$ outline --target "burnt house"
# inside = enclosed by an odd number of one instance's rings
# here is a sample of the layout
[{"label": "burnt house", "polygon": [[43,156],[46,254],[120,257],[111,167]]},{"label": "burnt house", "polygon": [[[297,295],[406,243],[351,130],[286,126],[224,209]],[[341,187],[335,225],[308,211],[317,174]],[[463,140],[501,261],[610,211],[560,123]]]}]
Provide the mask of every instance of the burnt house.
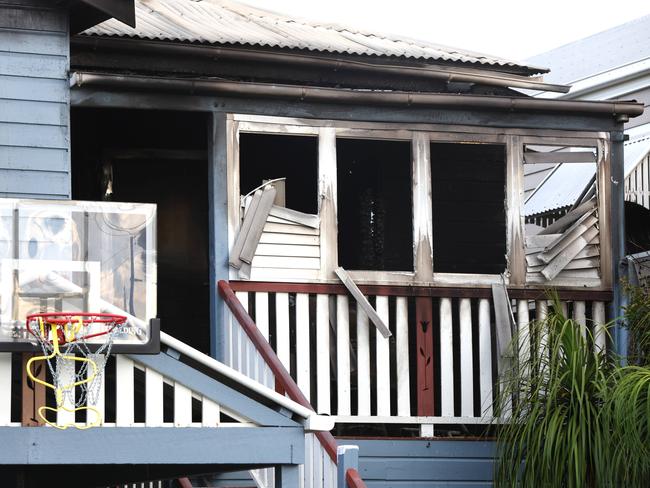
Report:
[{"label": "burnt house", "polygon": [[[556,289],[568,313],[595,333],[594,347],[618,350],[617,335],[608,342],[601,325],[618,314],[621,300],[617,264],[623,254],[623,124],[644,111],[635,101],[584,101],[532,98],[529,90],[564,94],[570,87],[543,82],[545,68],[414,40],[287,17],[227,0],[135,0],[135,27],[113,19],[71,30],[68,4],[49,7],[26,0],[0,0],[3,26],[0,94],[4,106],[0,144],[1,195],[4,199],[73,200],[90,214],[97,205],[156,204],[156,295],[148,295],[161,322],[161,354],[117,353],[106,377],[104,404],[108,424],[81,432],[67,430],[54,440],[52,428],[25,427],[21,352],[0,352],[0,387],[8,392],[0,402],[0,429],[19,447],[10,455],[0,455],[0,462],[17,477],[32,467],[35,483],[47,475],[42,444],[57,441],[56,473],[66,473],[76,446],[100,442],[108,447],[102,459],[78,462],[80,472],[96,485],[178,479],[193,486],[342,486],[354,448],[336,453],[337,445],[358,445],[359,473],[368,486],[465,483],[491,486],[493,400],[510,334],[546,312],[548,288]],[[583,189],[567,189],[565,212],[548,219],[526,222],[524,176],[533,165],[577,164],[594,175]],[[123,282],[138,290],[133,274]],[[130,307],[128,298],[113,306]]]}]

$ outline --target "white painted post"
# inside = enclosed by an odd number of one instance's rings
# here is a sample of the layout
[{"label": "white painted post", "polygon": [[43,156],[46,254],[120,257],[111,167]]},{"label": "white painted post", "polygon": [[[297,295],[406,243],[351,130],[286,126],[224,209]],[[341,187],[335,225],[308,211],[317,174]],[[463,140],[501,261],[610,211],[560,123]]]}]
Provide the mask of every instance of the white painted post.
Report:
[{"label": "white painted post", "polygon": [[406,297],[396,297],[396,356],[397,390],[397,416],[411,416],[410,399],[409,349],[408,330],[408,303]]},{"label": "white painted post", "polygon": [[289,309],[289,297],[288,293],[276,293],[276,354],[285,367],[287,371],[290,371],[290,354]]},{"label": "white painted post", "polygon": [[203,397],[202,400],[202,427],[215,427],[219,426],[220,422],[220,406],[207,398]]},{"label": "white painted post", "polygon": [[330,334],[329,321],[329,296],[318,294],[317,299],[316,336],[317,342],[316,347],[317,355],[316,359],[317,377],[317,412],[320,414],[330,414],[331,409],[330,402],[330,351],[329,338]]},{"label": "white painted post", "polygon": [[351,411],[350,384],[350,355],[349,312],[349,304],[347,295],[336,295],[337,325],[336,337],[337,351],[337,398],[338,402],[337,415],[350,415]]},{"label": "white painted post", "polygon": [[[518,332],[519,354],[519,360],[524,364],[528,364],[530,357],[530,344],[529,315],[528,300],[517,300],[517,320]],[[525,368],[520,373],[525,376],[531,373]]]},{"label": "white painted post", "polygon": [[3,392],[0,396],[0,426],[5,426],[11,424],[11,406],[12,366],[12,353],[0,353],[0,392]]},{"label": "white painted post", "polygon": [[310,400],[310,391],[311,387],[310,376],[310,332],[309,309],[309,295],[304,293],[298,293],[296,296],[296,348],[297,384],[309,402]]},{"label": "white painted post", "polygon": [[134,368],[133,361],[120,354],[115,355],[116,367],[116,426],[122,427],[134,425]]},{"label": "white painted post", "polygon": [[359,454],[359,447],[355,445],[341,445],[337,447],[337,462],[338,466],[337,487],[347,487],[346,478],[347,469],[353,469],[358,470]]},{"label": "white painted post", "polygon": [[161,374],[151,369],[145,368],[145,423],[147,427],[159,427],[163,425],[163,378]]},{"label": "white painted post", "polygon": [[479,299],[479,365],[480,387],[481,411],[482,415],[489,418],[493,416],[493,397],[492,358],[491,326],[490,305],[489,300],[485,299]]},{"label": "white painted post", "polygon": [[174,423],[175,427],[186,427],[190,425],[192,420],[192,399],[191,390],[179,383],[175,382],[174,385]]},{"label": "white painted post", "polygon": [[[377,395],[377,416],[390,416],[390,366],[389,339],[384,337],[378,331],[375,335],[376,341],[376,373]],[[387,327],[389,327],[389,301],[387,296],[376,296],[376,307],[378,315]]]},{"label": "white painted post", "polygon": [[605,328],[606,319],[605,306],[605,302],[593,302],[592,307],[592,313],[594,325],[594,346],[596,350],[605,351],[607,334]]},{"label": "white painted post", "polygon": [[473,386],[473,366],[472,343],[472,329],[471,300],[463,297],[460,301],[459,319],[460,321],[460,354],[461,398],[461,417],[474,417]]},{"label": "white painted post", "polygon": [[[96,393],[96,398],[91,398],[91,394],[87,398],[87,406],[92,407],[98,411],[100,415],[100,421],[102,424],[105,420],[105,370],[106,356],[99,354],[89,354],[87,358],[94,361],[98,369],[98,373],[100,377],[94,380],[98,382],[97,386],[93,385],[93,388]],[[86,423],[88,425],[95,423],[94,413],[90,412],[87,412]],[[87,379],[92,373],[92,368],[89,368],[87,372]]]},{"label": "white painted post", "polygon": [[453,360],[453,343],[452,320],[452,303],[450,298],[440,298],[440,363],[441,376],[440,380],[441,384],[441,416],[454,417],[454,383]]},{"label": "white painted post", "polygon": [[356,307],[357,325],[357,372],[358,406],[358,416],[370,416],[371,412],[370,407],[371,403],[370,382],[369,327],[369,319],[358,302]]},{"label": "white painted post", "polygon": [[574,320],[579,324],[581,332],[583,337],[586,337],[586,303],[583,301],[575,301],[573,305],[573,310]]}]

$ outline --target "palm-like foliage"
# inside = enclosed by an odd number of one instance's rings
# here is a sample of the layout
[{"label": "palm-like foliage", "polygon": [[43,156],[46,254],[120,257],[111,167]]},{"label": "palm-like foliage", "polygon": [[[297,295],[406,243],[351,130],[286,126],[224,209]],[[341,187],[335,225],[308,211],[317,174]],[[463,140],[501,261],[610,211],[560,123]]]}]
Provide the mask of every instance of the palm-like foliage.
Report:
[{"label": "palm-like foliage", "polygon": [[560,304],[556,299],[546,318],[531,323],[527,332],[514,339],[513,369],[504,377],[500,387],[499,413],[505,423],[498,432],[498,453],[495,481],[497,487],[553,487],[582,488],[600,485],[603,447],[607,445],[608,428],[602,423],[601,411],[607,400],[608,385],[613,363],[605,353],[595,348],[590,331],[573,320],[564,317]]}]

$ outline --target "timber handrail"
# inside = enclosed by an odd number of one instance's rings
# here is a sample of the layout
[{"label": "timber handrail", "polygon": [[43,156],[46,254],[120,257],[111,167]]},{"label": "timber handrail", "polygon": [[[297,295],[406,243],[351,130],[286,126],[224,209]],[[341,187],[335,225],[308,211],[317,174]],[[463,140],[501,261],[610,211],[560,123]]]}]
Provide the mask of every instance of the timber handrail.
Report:
[{"label": "timber handrail", "polygon": [[360,476],[357,470],[353,468],[349,468],[346,472],[346,483],[348,488],[367,488],[365,483]]},{"label": "timber handrail", "polygon": [[[441,285],[437,286],[425,285],[370,285],[358,284],[359,289],[366,295],[445,298],[492,298],[491,285],[455,286]],[[345,295],[349,293],[344,285],[339,283],[278,282],[244,281],[232,281],[228,283],[233,291],[254,292],[328,294]],[[613,294],[611,290],[591,289],[572,289],[559,287],[553,289],[561,300],[592,301],[601,301],[608,302],[612,300]],[[525,288],[508,286],[508,292],[509,298],[518,299],[539,300],[547,298],[548,288]]]},{"label": "timber handrail", "polygon": [[[221,296],[233,315],[236,319],[269,367],[275,377],[276,382],[281,386],[291,400],[309,409],[313,410],[311,405],[287,370],[279,359],[269,343],[259,330],[252,318],[248,314],[236,296],[229,283],[221,279],[218,283],[218,289]],[[337,444],[331,433],[326,431],[316,431],[316,436],[334,463],[337,463]]]}]

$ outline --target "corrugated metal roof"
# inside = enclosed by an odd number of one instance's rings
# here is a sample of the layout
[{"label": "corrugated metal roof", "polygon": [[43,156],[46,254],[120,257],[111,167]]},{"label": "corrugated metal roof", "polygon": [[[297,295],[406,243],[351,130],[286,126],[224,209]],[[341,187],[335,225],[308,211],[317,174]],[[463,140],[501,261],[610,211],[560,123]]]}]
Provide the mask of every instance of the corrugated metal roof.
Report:
[{"label": "corrugated metal roof", "polygon": [[372,33],[348,27],[299,19],[245,5],[231,0],[136,0],[136,27],[132,28],[114,19],[109,20],[85,31],[83,35],[129,37],[146,39],[217,44],[262,46],[347,54],[403,57],[417,59],[488,65],[499,67],[506,71],[525,70],[531,74],[541,72],[545,70],[498,57],[457,49],[404,37]]},{"label": "corrugated metal roof", "polygon": [[540,54],[526,60],[535,65],[548,66],[551,70],[550,74],[544,76],[545,82],[554,83],[570,83],[644,59],[650,58],[650,14],[646,16]]},{"label": "corrugated metal roof", "polygon": [[[529,216],[573,205],[581,193],[594,175],[596,168],[595,164],[580,164],[560,164],[554,170],[540,185],[525,203],[524,215]],[[628,141],[624,145],[624,173],[626,178],[639,163],[650,151],[650,136],[647,136]]]}]

